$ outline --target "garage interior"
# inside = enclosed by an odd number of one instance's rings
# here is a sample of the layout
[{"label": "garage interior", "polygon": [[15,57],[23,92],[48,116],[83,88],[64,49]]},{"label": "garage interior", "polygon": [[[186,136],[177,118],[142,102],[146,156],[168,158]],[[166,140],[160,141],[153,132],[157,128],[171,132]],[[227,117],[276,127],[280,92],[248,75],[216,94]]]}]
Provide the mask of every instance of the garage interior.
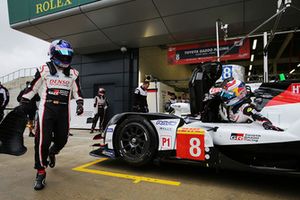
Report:
[{"label": "garage interior", "polygon": [[[10,23],[12,28],[49,42],[55,39],[60,38],[70,41],[78,56],[73,60],[81,74],[84,93],[85,97],[92,97],[95,93],[95,85],[107,85],[112,84],[117,88],[115,93],[119,93],[121,89],[130,92],[144,79],[145,75],[151,75],[159,81],[171,86],[178,91],[187,91],[188,80],[197,63],[184,65],[170,65],[167,61],[167,48],[174,45],[192,44],[216,40],[216,21],[219,20],[229,25],[226,39],[229,40],[243,37],[277,12],[277,1],[271,0],[231,0],[221,1],[217,0],[207,1],[192,0],[188,1],[176,0],[126,0],[78,1],[77,5],[72,6],[58,12],[35,15],[33,14],[34,2],[29,6],[27,1],[21,2],[10,0],[8,4],[10,16]],[[300,51],[299,47],[300,1],[292,1],[291,5],[282,15],[276,29],[276,34],[269,47],[268,52],[270,80],[275,80],[279,73],[285,73],[287,78],[299,78]],[[243,60],[225,61],[225,63],[243,65],[245,69],[248,82],[261,82],[263,71],[263,43],[262,34],[266,31],[270,34],[276,21],[275,17],[263,26],[250,38],[251,52],[254,56],[253,60]],[[126,94],[122,97],[112,97],[118,106],[118,110],[128,110],[132,100]],[[107,74],[112,74],[118,82],[113,82],[104,78]],[[220,29],[220,40],[224,40],[225,34]],[[253,43],[257,38],[257,49],[252,49]],[[20,16],[12,15],[17,12],[22,12]],[[103,54],[110,58],[102,60]],[[94,84],[95,79],[104,80]],[[126,47],[126,51],[120,51],[121,47]],[[23,10],[26,5],[29,11]]]}]

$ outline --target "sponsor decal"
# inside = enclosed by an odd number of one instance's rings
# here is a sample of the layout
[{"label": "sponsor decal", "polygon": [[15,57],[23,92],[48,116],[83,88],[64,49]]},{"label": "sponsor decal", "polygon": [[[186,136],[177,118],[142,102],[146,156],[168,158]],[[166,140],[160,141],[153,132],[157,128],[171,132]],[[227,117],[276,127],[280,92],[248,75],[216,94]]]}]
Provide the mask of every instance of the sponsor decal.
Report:
[{"label": "sponsor decal", "polygon": [[58,96],[59,95],[64,96],[68,97],[66,96],[69,96],[69,91],[65,90],[53,89],[54,90],[50,90],[49,89],[48,94]]},{"label": "sponsor decal", "polygon": [[177,130],[177,134],[196,134],[203,135],[205,134],[205,130],[201,128],[180,128]]},{"label": "sponsor decal", "polygon": [[296,103],[300,103],[300,83],[291,83],[288,88],[273,98],[267,103],[266,107],[271,106],[283,105],[288,104]]},{"label": "sponsor decal", "polygon": [[222,91],[222,88],[211,88],[209,91],[210,94],[216,94]]},{"label": "sponsor decal", "polygon": [[114,129],[112,128],[107,128],[106,132],[113,132]]},{"label": "sponsor decal", "polygon": [[63,86],[68,87],[70,83],[70,81],[66,80],[52,79],[49,80],[49,85],[54,86]]},{"label": "sponsor decal", "polygon": [[298,83],[293,83],[291,86],[291,92],[294,94],[300,94],[300,84]]},{"label": "sponsor decal", "polygon": [[115,154],[113,150],[106,149],[102,151],[102,154],[107,156],[111,158],[115,158]]},{"label": "sponsor decal", "polygon": [[247,141],[258,142],[261,136],[261,135],[256,134],[252,134],[236,133],[231,133],[230,140],[243,141]]},{"label": "sponsor decal", "polygon": [[166,121],[158,120],[156,123],[156,125],[167,126],[173,126],[177,124],[177,122],[175,121]]},{"label": "sponsor decal", "polygon": [[172,131],[172,127],[159,127],[159,130],[166,131]]},{"label": "sponsor decal", "polygon": [[45,12],[46,12],[68,6],[68,5],[72,5],[73,1],[72,3],[73,0],[48,0],[44,1],[38,0],[38,3],[35,4],[35,13],[38,14]]}]

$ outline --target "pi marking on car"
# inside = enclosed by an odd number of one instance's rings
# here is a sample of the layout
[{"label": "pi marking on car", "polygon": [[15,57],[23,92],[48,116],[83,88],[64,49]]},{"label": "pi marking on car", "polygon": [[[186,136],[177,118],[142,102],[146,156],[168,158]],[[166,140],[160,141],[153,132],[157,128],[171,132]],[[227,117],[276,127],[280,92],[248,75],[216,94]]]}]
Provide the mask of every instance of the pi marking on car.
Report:
[{"label": "pi marking on car", "polygon": [[164,135],[163,137],[162,135],[161,141],[161,145],[162,149],[170,149],[171,148],[171,144],[172,138],[171,136]]}]

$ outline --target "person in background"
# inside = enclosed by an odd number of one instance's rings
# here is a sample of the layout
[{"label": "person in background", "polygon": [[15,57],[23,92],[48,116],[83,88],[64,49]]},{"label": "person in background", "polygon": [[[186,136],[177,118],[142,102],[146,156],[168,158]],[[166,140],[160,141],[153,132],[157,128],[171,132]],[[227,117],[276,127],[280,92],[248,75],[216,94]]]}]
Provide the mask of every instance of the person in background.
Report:
[{"label": "person in background", "polygon": [[[36,135],[33,132],[35,125],[34,121],[35,121],[36,112],[38,108],[37,107],[37,102],[40,101],[40,97],[39,94],[36,94],[30,101],[28,107],[29,108],[28,113],[28,121],[27,126],[29,130],[29,137],[33,137]],[[27,81],[26,83],[26,87],[22,90],[20,92],[17,98],[17,101],[20,102],[21,102],[23,94],[30,88],[30,81]]]},{"label": "person in background", "polygon": [[188,100],[187,95],[188,94],[184,93],[183,92],[181,102],[184,103],[189,103],[189,98]]},{"label": "person in background", "polygon": [[90,133],[93,133],[95,129],[98,120],[100,117],[99,126],[99,132],[102,132],[106,126],[106,116],[108,105],[109,107],[108,101],[105,95],[105,91],[106,92],[104,88],[99,88],[98,93],[95,97],[94,100],[95,100],[94,104],[95,114],[93,120],[93,122]]},{"label": "person in background", "polygon": [[70,113],[69,106],[72,95],[76,100],[77,106],[76,111],[77,115],[81,115],[83,112],[83,97],[82,97],[78,71],[71,67],[71,63],[73,55],[73,50],[70,43],[64,40],[55,40],[50,45],[49,51],[50,61],[38,69],[33,80],[31,81],[30,86],[23,95],[21,101],[21,108],[26,114],[30,108],[30,101],[40,90],[41,97],[41,101],[39,105],[39,117],[36,130],[35,143],[35,165],[34,167],[37,171],[34,186],[34,190],[41,190],[45,187],[46,173],[46,166],[55,167],[56,160],[56,156],[64,147],[68,140],[70,117]]},{"label": "person in background", "polygon": [[4,87],[1,83],[0,81],[0,122],[1,122],[4,116],[4,111],[6,107],[9,102],[9,93],[6,87]]},{"label": "person in background", "polygon": [[169,113],[171,113],[175,110],[171,107],[171,104],[177,103],[178,101],[176,96],[175,93],[170,93],[170,98],[165,104],[165,111]]},{"label": "person in background", "polygon": [[147,89],[149,88],[150,82],[145,80],[142,84],[142,85],[136,88],[134,92],[133,99],[133,109],[131,109],[135,112],[149,113],[147,112],[149,112],[147,100]]}]

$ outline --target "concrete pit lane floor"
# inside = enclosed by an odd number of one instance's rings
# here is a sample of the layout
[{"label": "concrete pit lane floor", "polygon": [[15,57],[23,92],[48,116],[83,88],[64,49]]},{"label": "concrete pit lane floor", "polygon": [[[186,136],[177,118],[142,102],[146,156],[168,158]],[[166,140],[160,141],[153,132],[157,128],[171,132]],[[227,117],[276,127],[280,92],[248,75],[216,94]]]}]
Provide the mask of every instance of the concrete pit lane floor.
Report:
[{"label": "concrete pit lane floor", "polygon": [[0,200],[65,200],[103,200],[157,200],[161,199],[166,200],[170,199],[174,200],[178,199],[183,200],[189,199],[214,200],[243,200],[247,199],[256,200],[268,199],[272,200],[293,199],[300,199],[299,181],[299,177],[292,177],[272,175],[255,174],[246,172],[228,171],[222,171],[217,174],[214,170],[202,168],[198,166],[169,163],[163,163],[159,165],[151,165],[141,168],[132,167],[120,161],[109,159],[105,160],[89,156],[93,135],[87,131],[70,130],[74,135],[69,138],[69,142],[57,158],[57,163],[54,169],[47,168],[47,185],[45,189],[41,191],[33,191],[33,181],[35,177],[35,171],[33,168],[33,138],[28,137],[28,132],[25,133],[25,144],[28,148],[28,152],[25,155],[18,157],[2,154],[0,154]]}]

